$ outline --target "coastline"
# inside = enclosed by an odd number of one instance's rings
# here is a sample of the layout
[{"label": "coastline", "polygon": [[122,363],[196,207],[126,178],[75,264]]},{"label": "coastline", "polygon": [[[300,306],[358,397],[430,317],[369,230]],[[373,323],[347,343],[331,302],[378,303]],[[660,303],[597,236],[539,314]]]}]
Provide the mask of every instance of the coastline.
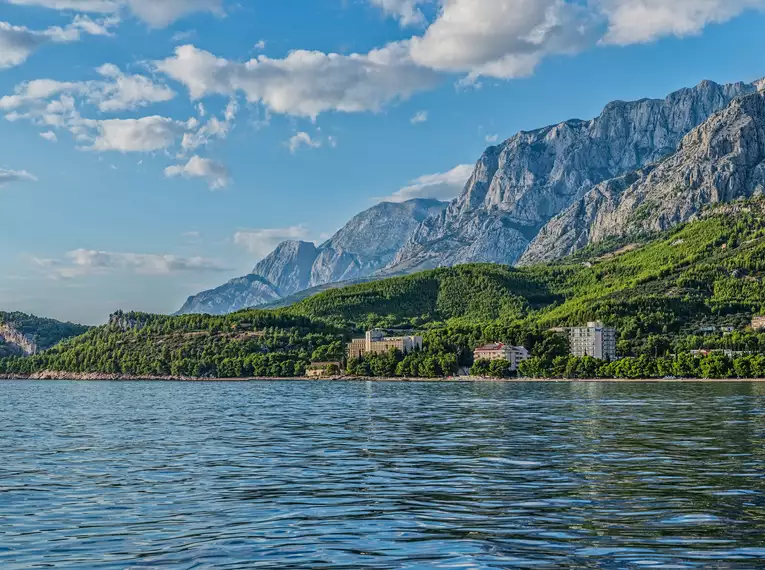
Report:
[{"label": "coastline", "polygon": [[20,375],[0,374],[0,380],[58,381],[111,382],[127,381],[158,382],[192,382],[199,383],[208,382],[215,383],[236,382],[240,383],[255,382],[355,382],[414,383],[494,383],[498,384],[521,383],[758,383],[765,382],[765,378],[753,379],[728,378],[730,379],[681,378],[605,379],[525,378],[507,378],[503,379],[471,376],[459,377],[429,378],[377,377],[337,376],[324,378],[294,377],[267,377],[221,378],[173,376],[142,376],[119,374],[59,372],[53,371],[45,371],[28,375]]}]

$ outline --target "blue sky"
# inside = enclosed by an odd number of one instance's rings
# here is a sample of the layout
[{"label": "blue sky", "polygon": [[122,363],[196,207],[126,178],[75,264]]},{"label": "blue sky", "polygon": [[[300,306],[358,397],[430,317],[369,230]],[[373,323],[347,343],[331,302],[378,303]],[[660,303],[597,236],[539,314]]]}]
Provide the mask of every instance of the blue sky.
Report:
[{"label": "blue sky", "polygon": [[454,197],[484,148],[517,132],[572,118],[592,118],[610,100],[660,96],[708,78],[719,82],[751,81],[765,76],[764,0],[411,0],[0,0],[0,310],[17,310],[95,324],[119,308],[172,313],[189,295],[249,272],[256,261],[283,239],[323,240],[356,213],[387,197]]}]

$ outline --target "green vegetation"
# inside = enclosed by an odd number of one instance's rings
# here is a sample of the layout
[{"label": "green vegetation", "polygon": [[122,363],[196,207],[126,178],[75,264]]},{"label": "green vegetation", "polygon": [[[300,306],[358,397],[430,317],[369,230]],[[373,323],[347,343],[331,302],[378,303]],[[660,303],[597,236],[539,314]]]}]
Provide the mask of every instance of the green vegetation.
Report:
[{"label": "green vegetation", "polygon": [[[65,339],[77,336],[86,332],[89,327],[71,323],[67,323],[17,312],[10,313],[0,312],[0,325],[5,325],[24,336],[41,350],[45,350],[52,347]],[[5,343],[0,341],[0,357],[7,356],[16,352]]]},{"label": "green vegetation", "polygon": [[[345,341],[371,327],[417,331],[424,336],[424,351],[406,356],[393,352],[348,362],[348,372],[359,375],[431,377],[451,374],[472,366],[477,374],[506,375],[506,367],[473,362],[472,350],[480,344],[497,341],[528,347],[533,357],[520,371],[527,376],[614,377],[764,376],[765,334],[747,329],[753,315],[765,312],[765,199],[722,206],[703,212],[697,220],[660,235],[607,242],[557,263],[518,269],[493,265],[468,265],[328,290],[283,309],[245,311],[224,317],[117,315],[110,324],[63,343],[35,357],[0,359],[0,373],[23,373],[46,370],[154,375],[176,375],[224,377],[301,375],[310,362],[342,360]],[[569,358],[566,339],[548,331],[550,327],[578,325],[596,319],[619,328],[618,352],[623,358],[613,363]],[[733,359],[717,353],[703,359],[689,356],[693,349],[715,349],[739,352]],[[723,327],[732,327],[735,332],[722,332]]]}]

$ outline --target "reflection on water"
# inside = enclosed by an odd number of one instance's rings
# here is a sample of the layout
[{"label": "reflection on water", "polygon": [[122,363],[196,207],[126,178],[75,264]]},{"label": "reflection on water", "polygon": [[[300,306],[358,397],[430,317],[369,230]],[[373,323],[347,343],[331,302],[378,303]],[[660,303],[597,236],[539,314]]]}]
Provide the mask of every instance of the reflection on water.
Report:
[{"label": "reflection on water", "polygon": [[0,386],[0,568],[142,569],[169,568],[611,568],[765,568],[765,384],[496,384],[260,383],[242,384],[3,382]]}]

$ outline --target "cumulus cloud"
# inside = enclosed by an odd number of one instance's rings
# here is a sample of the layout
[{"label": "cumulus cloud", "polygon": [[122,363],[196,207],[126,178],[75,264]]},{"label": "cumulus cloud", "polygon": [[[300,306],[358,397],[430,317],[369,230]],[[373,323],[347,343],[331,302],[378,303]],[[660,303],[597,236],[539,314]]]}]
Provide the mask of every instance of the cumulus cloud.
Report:
[{"label": "cumulus cloud", "polygon": [[304,241],[308,239],[309,232],[303,225],[284,228],[244,230],[234,234],[234,243],[239,246],[243,247],[260,258],[264,257],[273,251],[275,247],[285,241],[299,240]]},{"label": "cumulus cloud", "polygon": [[591,13],[578,3],[566,2],[562,0],[443,0],[441,13],[422,36],[411,39],[411,57],[414,62],[433,69],[449,72],[463,72],[474,78],[483,75],[507,79],[531,74],[540,61],[548,55],[573,52],[586,46],[592,35],[594,22]]},{"label": "cumulus cloud", "polygon": [[301,148],[320,148],[322,145],[321,141],[314,140],[307,132],[298,132],[288,140],[287,144],[292,154],[294,154]]},{"label": "cumulus cloud", "polygon": [[124,7],[128,8],[138,17],[153,27],[164,27],[181,18],[191,13],[198,12],[206,12],[223,15],[223,0],[7,0],[10,4],[37,6],[53,9],[106,14],[116,14]]},{"label": "cumulus cloud", "polygon": [[31,54],[45,44],[56,43],[69,43],[79,41],[83,33],[91,35],[109,35],[108,28],[117,22],[114,20],[94,21],[86,17],[78,16],[66,27],[53,27],[43,30],[32,30],[23,26],[16,26],[9,23],[0,21],[0,69],[17,66],[25,62]]},{"label": "cumulus cloud", "polygon": [[681,37],[700,33],[709,23],[720,23],[730,20],[748,9],[765,9],[764,0],[674,0],[670,2],[663,0],[598,0],[599,7],[607,17],[609,24],[608,31],[603,39],[603,43],[621,45],[653,41],[661,37],[671,35]]},{"label": "cumulus cloud", "polygon": [[172,100],[175,96],[175,92],[167,86],[159,84],[144,76],[138,75],[126,75],[114,64],[105,64],[96,70],[108,81],[95,81],[86,83],[85,88],[91,101],[95,103],[102,112],[110,112],[130,110]]},{"label": "cumulus cloud", "polygon": [[64,93],[74,97],[80,96],[97,107],[101,112],[111,112],[131,110],[170,100],[175,97],[175,93],[169,88],[146,77],[138,75],[125,75],[116,65],[106,64],[96,70],[104,80],[76,82],[63,82],[46,79],[33,80],[21,84],[16,87],[13,94],[0,98],[0,110],[8,111],[24,107],[46,105],[51,98]]},{"label": "cumulus cloud", "polygon": [[191,157],[187,163],[171,166],[165,169],[165,176],[169,178],[175,177],[192,178],[202,178],[207,181],[211,189],[215,190],[225,188],[228,184],[230,180],[228,169],[221,163],[195,155]]},{"label": "cumulus cloud", "polygon": [[464,187],[472,174],[475,166],[468,164],[464,164],[442,173],[424,175],[414,180],[407,186],[399,190],[392,195],[381,200],[391,202],[403,202],[418,198],[428,198],[446,201],[455,198]]},{"label": "cumulus cloud", "polygon": [[[172,99],[176,94],[167,87],[141,75],[127,75],[114,65],[107,64],[97,70],[103,79],[95,81],[63,82],[45,79],[29,81],[17,86],[13,94],[0,98],[0,111],[6,111],[6,119],[12,121],[27,120],[48,130],[40,136],[55,141],[57,129],[65,129],[71,132],[81,148],[95,151],[150,152],[168,149],[188,135],[200,140],[215,136],[222,138],[228,131],[228,126],[224,129],[213,129],[209,123],[201,126],[196,117],[184,122],[156,115],[132,119],[95,119],[82,116],[78,102],[90,104],[102,112],[131,110]],[[231,106],[226,111],[226,120],[233,121]]]},{"label": "cumulus cloud", "polygon": [[96,274],[104,274],[121,271],[147,275],[162,276],[188,272],[203,273],[228,271],[220,261],[201,257],[183,257],[167,254],[148,254],[128,253],[78,249],[67,253],[64,260],[56,259],[32,258],[37,265],[46,269],[52,277],[69,279]]},{"label": "cumulus cloud", "polygon": [[22,181],[30,181],[34,182],[38,179],[26,170],[19,171],[0,169],[0,187],[3,187],[11,183]]},{"label": "cumulus cloud", "polygon": [[58,139],[56,134],[52,131],[47,131],[40,133],[40,135],[43,139],[50,141],[48,142],[57,142]]},{"label": "cumulus cloud", "polygon": [[178,46],[174,56],[155,63],[157,69],[185,85],[194,100],[213,94],[231,95],[241,91],[251,103],[262,103],[272,112],[315,118],[321,113],[329,111],[356,112],[380,110],[386,103],[399,99],[405,99],[418,92],[435,86],[439,76],[410,62],[405,44],[391,44],[386,47],[363,54],[346,55],[299,50],[292,52],[282,59],[273,59],[262,55],[243,63],[219,58],[192,45]]},{"label": "cumulus cloud", "polygon": [[370,0],[372,4],[381,8],[385,13],[398,18],[402,26],[423,25],[425,22],[425,18],[418,5],[427,3],[431,0]]},{"label": "cumulus cloud", "polygon": [[96,151],[141,152],[150,152],[166,149],[174,145],[176,141],[188,128],[188,124],[165,117],[159,116],[150,116],[137,119],[115,119],[92,121],[86,121],[84,125],[95,128],[95,138],[89,148]]}]

